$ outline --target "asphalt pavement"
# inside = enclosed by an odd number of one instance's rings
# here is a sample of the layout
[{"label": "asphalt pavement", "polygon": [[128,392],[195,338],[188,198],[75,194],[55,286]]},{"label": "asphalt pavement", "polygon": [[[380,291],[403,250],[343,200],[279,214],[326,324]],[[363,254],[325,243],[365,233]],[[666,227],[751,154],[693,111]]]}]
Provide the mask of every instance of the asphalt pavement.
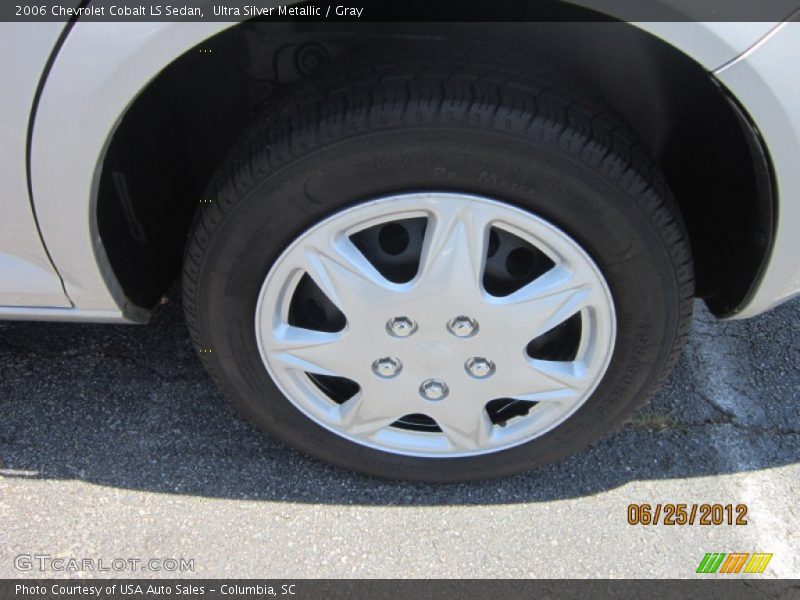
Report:
[{"label": "asphalt pavement", "polygon": [[[149,326],[0,322],[0,578],[32,576],[92,577],[97,570],[26,570],[25,556],[94,560],[95,569],[116,559],[185,559],[193,571],[113,570],[102,576],[302,577],[691,577],[706,552],[766,552],[774,555],[762,577],[800,577],[798,500],[800,489],[800,299],[751,321],[717,323],[698,302],[691,338],[675,371],[657,396],[619,432],[579,454],[542,470],[494,482],[442,486],[381,481],[332,468],[291,450],[243,421],[214,387],[191,347],[177,300],[160,307]],[[746,503],[747,526],[630,526],[626,520],[629,503]]]}]

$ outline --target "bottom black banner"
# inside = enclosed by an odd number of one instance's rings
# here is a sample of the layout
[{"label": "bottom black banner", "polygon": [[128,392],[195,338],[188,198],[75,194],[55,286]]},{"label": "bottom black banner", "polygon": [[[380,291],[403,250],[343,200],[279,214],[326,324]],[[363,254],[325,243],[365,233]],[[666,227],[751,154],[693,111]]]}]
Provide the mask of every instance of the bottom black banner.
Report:
[{"label": "bottom black banner", "polygon": [[657,595],[659,600],[684,599],[756,600],[763,598],[796,598],[800,596],[800,580],[769,581],[748,579],[734,580],[502,580],[176,580],[98,579],[94,580],[0,580],[0,598],[4,600],[31,600],[136,599],[163,600],[176,598],[231,599],[257,600],[281,597],[290,600],[302,600],[307,598],[354,599],[412,598],[416,600],[440,598],[489,599],[535,598],[539,600],[591,598],[595,600],[610,598],[617,600],[637,599]]}]

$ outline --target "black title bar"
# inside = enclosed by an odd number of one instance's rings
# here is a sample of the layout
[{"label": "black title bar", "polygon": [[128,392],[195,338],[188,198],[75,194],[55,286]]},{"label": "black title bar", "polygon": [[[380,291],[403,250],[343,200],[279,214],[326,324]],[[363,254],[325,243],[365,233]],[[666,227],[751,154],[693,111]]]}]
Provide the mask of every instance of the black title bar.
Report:
[{"label": "black title bar", "polygon": [[73,20],[103,22],[154,21],[203,22],[238,22],[252,19],[282,21],[354,21],[371,22],[404,21],[409,22],[424,21],[508,22],[515,21],[587,22],[611,20],[648,22],[687,21],[714,21],[767,22],[788,20],[800,7],[800,0],[353,0],[341,3],[309,1],[237,0],[179,0],[175,1],[117,0],[8,0],[0,3],[0,21],[13,22],[69,21]]}]

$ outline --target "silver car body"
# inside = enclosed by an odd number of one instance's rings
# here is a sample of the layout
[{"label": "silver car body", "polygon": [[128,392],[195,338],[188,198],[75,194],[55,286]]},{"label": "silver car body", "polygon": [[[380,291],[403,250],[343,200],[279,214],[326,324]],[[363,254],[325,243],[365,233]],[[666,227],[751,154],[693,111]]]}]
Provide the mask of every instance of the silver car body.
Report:
[{"label": "silver car body", "polygon": [[[234,23],[94,23],[78,21],[67,34],[63,23],[0,23],[0,179],[3,183],[0,212],[0,318],[79,321],[140,322],[147,319],[147,313],[127,301],[111,269],[99,237],[95,214],[98,181],[105,149],[126,108],[160,71],[186,51]],[[695,60],[725,84],[759,130],[774,166],[778,208],[777,228],[769,260],[754,291],[731,318],[752,317],[800,294],[800,105],[800,79],[796,74],[796,57],[800,55],[800,23],[744,23],[654,22],[636,24]],[[65,37],[57,52],[53,52],[61,35]]]}]

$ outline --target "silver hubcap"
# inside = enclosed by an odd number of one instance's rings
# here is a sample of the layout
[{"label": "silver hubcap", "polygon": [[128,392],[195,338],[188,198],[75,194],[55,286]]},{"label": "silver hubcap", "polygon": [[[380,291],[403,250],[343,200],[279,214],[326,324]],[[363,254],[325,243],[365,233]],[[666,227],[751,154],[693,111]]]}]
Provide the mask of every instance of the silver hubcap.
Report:
[{"label": "silver hubcap", "polygon": [[596,265],[574,240],[548,222],[509,205],[481,197],[447,193],[420,193],[387,197],[339,212],[301,235],[276,261],[261,288],[256,317],[257,342],[268,372],[286,397],[309,418],[346,439],[387,452],[426,457],[468,456],[501,450],[532,440],[564,422],[589,398],[608,368],[616,333],[614,306],[608,286]]}]

